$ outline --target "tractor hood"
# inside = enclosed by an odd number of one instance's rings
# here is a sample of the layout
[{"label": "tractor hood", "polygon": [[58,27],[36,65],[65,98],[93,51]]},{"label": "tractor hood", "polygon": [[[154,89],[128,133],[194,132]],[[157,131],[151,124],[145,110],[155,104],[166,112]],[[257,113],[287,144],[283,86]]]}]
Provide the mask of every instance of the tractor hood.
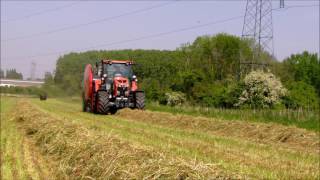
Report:
[{"label": "tractor hood", "polygon": [[117,77],[114,77],[113,81],[114,89],[113,87],[114,91],[114,95],[117,96],[129,96],[129,79],[125,77],[120,76],[115,76]]}]

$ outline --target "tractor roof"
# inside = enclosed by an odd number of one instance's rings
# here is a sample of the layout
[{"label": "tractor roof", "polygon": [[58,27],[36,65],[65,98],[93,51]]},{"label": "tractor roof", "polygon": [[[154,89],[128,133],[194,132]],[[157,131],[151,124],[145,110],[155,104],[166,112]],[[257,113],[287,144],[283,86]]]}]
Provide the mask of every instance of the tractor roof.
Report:
[{"label": "tractor roof", "polygon": [[133,61],[127,60],[103,60],[102,59],[103,63],[110,64],[114,64],[112,63],[119,64],[134,64]]}]

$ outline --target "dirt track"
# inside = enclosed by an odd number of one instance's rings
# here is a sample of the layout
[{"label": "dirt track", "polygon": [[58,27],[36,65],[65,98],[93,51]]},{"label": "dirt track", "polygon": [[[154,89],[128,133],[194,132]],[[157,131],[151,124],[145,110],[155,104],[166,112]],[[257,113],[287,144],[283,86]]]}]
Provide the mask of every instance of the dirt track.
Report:
[{"label": "dirt track", "polygon": [[316,133],[293,127],[288,127],[275,124],[252,123],[236,121],[224,121],[207,118],[146,111],[121,110],[116,116],[95,115],[81,112],[79,104],[71,103],[55,100],[43,101],[25,99],[18,102],[19,109],[15,116],[14,125],[20,128],[15,128],[21,135],[21,152],[27,149],[23,156],[18,156],[16,161],[29,162],[30,164],[23,173],[19,165],[16,172],[21,174],[27,174],[34,179],[40,179],[49,174],[56,179],[60,179],[64,177],[82,178],[84,179],[110,177],[135,178],[140,179],[144,178],[151,179],[163,178],[168,179],[206,179],[210,178],[229,179],[314,179],[319,178],[318,166],[319,162],[319,139]]}]

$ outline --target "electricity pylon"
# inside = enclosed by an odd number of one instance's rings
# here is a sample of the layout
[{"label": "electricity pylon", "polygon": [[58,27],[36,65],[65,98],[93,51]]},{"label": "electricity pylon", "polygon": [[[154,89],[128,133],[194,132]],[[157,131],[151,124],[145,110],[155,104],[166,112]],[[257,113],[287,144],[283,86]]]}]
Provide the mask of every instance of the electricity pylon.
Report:
[{"label": "electricity pylon", "polygon": [[274,53],[273,44],[273,33],[272,10],[272,0],[247,0],[245,16],[244,17],[244,22],[242,32],[242,39],[246,39],[251,41],[251,46],[253,53],[251,59],[243,59],[243,56],[240,57],[240,73],[242,73],[244,67],[250,66],[252,71],[256,67],[263,67],[267,66],[267,63],[262,61],[261,56],[263,52],[268,52],[272,57]]},{"label": "electricity pylon", "polygon": [[32,62],[31,65],[30,76],[30,80],[35,80],[36,67],[36,63],[34,62]]}]

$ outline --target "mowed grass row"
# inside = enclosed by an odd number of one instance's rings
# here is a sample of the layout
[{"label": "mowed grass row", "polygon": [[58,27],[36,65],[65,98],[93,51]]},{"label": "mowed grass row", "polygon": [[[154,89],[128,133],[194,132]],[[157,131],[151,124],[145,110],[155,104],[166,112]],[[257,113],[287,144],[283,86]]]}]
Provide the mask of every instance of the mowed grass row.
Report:
[{"label": "mowed grass row", "polygon": [[84,113],[80,111],[82,105],[73,103],[60,101],[52,99],[42,102],[34,99],[31,102],[36,105],[39,111],[43,111],[56,118],[72,121],[73,122],[95,130],[111,133],[137,146],[151,148],[155,149],[160,152],[174,155],[189,160],[195,159],[207,163],[212,163],[220,167],[226,172],[230,174],[235,173],[240,175],[240,177],[251,177],[261,179],[265,178],[270,179],[315,179],[319,178],[318,163],[319,165],[319,155],[315,153],[304,152],[300,150],[285,148],[277,145],[260,143],[246,139],[224,136],[220,136],[208,133],[199,129],[190,129],[181,128],[159,123],[158,125],[155,121],[140,120],[136,118],[132,119],[115,116],[106,116]]},{"label": "mowed grass row", "polygon": [[149,110],[163,112],[168,112],[176,114],[185,114],[195,116],[202,116],[227,120],[239,120],[253,122],[262,122],[267,123],[272,122],[284,125],[292,125],[309,130],[320,132],[320,124],[319,117],[320,119],[320,114],[319,110],[311,110],[295,109],[297,110],[289,109],[258,109],[254,110],[248,109],[222,109],[209,107],[189,106],[180,106],[172,107],[163,105],[153,102],[147,104],[147,107]]},{"label": "mowed grass row", "polygon": [[72,119],[60,118],[55,117],[41,111],[33,106],[28,101],[22,100],[18,102],[19,108],[16,115],[14,115],[15,122],[20,125],[20,129],[24,132],[27,137],[34,142],[37,148],[41,150],[42,154],[50,158],[55,167],[51,177],[55,177],[55,179],[188,179],[232,179],[240,177],[236,174],[228,174],[221,170],[217,165],[205,163],[196,159],[189,160],[160,151],[157,149],[137,145],[127,141],[118,138],[118,136],[112,133],[85,126],[82,124],[72,122]]},{"label": "mowed grass row", "polygon": [[1,179],[6,180],[17,179],[15,180],[34,179],[43,179],[48,176],[49,172],[48,168],[46,166],[45,160],[42,159],[37,152],[37,150],[32,148],[32,145],[23,136],[17,127],[16,123],[14,121],[13,115],[17,106],[17,98],[13,98],[1,97]]},{"label": "mowed grass row", "polygon": [[[255,122],[270,123],[275,123],[284,125],[289,126],[294,126],[305,129],[320,133],[320,110],[292,109],[254,109],[256,110],[248,109],[226,109],[210,107],[192,106],[188,105],[180,106],[170,106],[162,105],[156,102],[148,102],[146,106],[147,110],[159,112],[166,112],[171,113],[177,115],[188,115],[196,117],[200,116],[204,117],[221,119],[231,121],[235,120],[238,121]],[[81,98],[77,97],[71,97],[73,98],[59,99],[65,102],[81,104],[82,102]]]},{"label": "mowed grass row", "polygon": [[246,140],[274,146],[282,147],[286,149],[290,149],[299,150],[303,152],[319,153],[319,145],[320,143],[318,134],[314,132],[303,129],[300,129],[293,126],[285,126],[274,123],[260,123],[244,121],[228,121],[211,118],[188,116],[190,115],[174,115],[170,113],[147,111],[141,111],[125,109],[116,114],[120,117],[131,120],[163,125],[167,127],[201,131],[211,135],[238,138]]}]

